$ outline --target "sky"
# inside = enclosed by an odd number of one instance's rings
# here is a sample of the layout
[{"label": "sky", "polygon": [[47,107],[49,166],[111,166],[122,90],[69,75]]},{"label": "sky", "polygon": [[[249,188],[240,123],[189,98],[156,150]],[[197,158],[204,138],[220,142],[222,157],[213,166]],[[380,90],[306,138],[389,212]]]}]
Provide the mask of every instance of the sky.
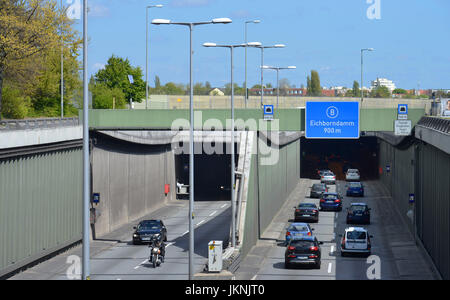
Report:
[{"label": "sky", "polygon": [[[264,64],[277,67],[296,66],[298,69],[280,71],[280,78],[287,78],[290,84],[299,87],[306,84],[306,78],[312,69],[319,72],[322,87],[341,86],[352,87],[354,80],[360,81],[361,67],[360,49],[365,48],[375,48],[374,52],[364,52],[364,86],[370,86],[370,81],[380,77],[392,79],[397,87],[408,89],[420,88],[425,89],[450,88],[450,23],[448,17],[450,10],[450,1],[444,0],[217,0],[89,0],[89,43],[88,47],[89,75],[94,74],[107,63],[108,58],[112,55],[128,58],[133,66],[140,66],[145,74],[146,5],[163,4],[164,8],[149,8],[150,20],[157,18],[169,19],[175,22],[190,22],[209,21],[214,18],[225,17],[232,19],[233,23],[196,26],[193,32],[194,58],[194,82],[210,82],[213,87],[222,87],[230,81],[230,50],[222,48],[206,48],[201,45],[206,42],[222,44],[239,44],[244,42],[245,21],[259,19],[261,24],[247,24],[248,42],[260,42],[264,45],[285,44],[285,49],[265,49],[264,54]],[[149,38],[149,85],[153,87],[155,75],[159,76],[162,84],[169,82],[188,84],[189,80],[189,27],[170,25],[150,25]],[[248,87],[260,83],[261,50],[249,48],[247,54]],[[236,48],[234,58],[234,79],[241,87],[245,79],[245,53],[243,48]],[[264,74],[264,82],[276,86],[276,71],[266,70]],[[73,26],[82,33],[81,19]],[[81,0],[63,0],[68,5]]]}]

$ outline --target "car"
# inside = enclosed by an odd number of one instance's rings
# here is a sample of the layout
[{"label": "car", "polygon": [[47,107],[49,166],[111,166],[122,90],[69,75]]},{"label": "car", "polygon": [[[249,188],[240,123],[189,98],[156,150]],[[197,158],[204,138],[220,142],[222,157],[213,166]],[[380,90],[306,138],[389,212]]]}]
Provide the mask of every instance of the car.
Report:
[{"label": "car", "polygon": [[306,222],[311,221],[318,222],[319,220],[319,213],[316,204],[312,203],[302,203],[295,207],[295,212],[294,216],[295,222],[301,221],[305,221]]},{"label": "car", "polygon": [[312,265],[315,269],[320,269],[321,263],[321,250],[320,246],[324,242],[319,242],[315,236],[302,236],[291,239],[286,248],[285,255],[285,268],[288,269],[294,264],[301,265]]},{"label": "car", "polygon": [[347,216],[346,220],[347,224],[370,224],[370,212],[371,210],[366,203],[352,203],[348,209],[347,207]]},{"label": "car", "polygon": [[320,181],[321,183],[332,184],[336,184],[336,177],[334,173],[330,171],[327,171],[322,173]]},{"label": "car", "polygon": [[317,173],[319,180],[323,174],[323,173],[328,172],[332,172],[328,169],[319,169],[318,168]]},{"label": "car", "polygon": [[286,240],[285,244],[288,244],[291,239],[294,238],[301,236],[312,236],[312,232],[313,230],[308,223],[293,222],[286,229]]},{"label": "car", "polygon": [[134,231],[132,239],[134,245],[148,243],[150,243],[153,236],[159,234],[162,236],[163,241],[167,241],[167,230],[162,220],[142,220],[137,226],[133,227]]},{"label": "car", "polygon": [[342,209],[342,198],[339,194],[335,193],[323,193],[322,197],[320,198],[319,207],[320,210],[323,211],[327,210],[328,211],[341,211]]},{"label": "car", "polygon": [[313,186],[311,188],[310,194],[310,198],[320,198],[321,196],[324,192],[328,192],[328,188],[326,184],[322,183],[317,183],[319,184],[313,184]]},{"label": "car", "polygon": [[360,181],[360,174],[358,169],[348,169],[346,173],[346,181]]},{"label": "car", "polygon": [[371,239],[374,236],[369,235],[368,231],[364,228],[360,227],[349,227],[346,228],[341,240],[341,256],[345,256],[348,254],[360,254],[368,256],[372,255],[371,254]]},{"label": "car", "polygon": [[346,194],[348,196],[357,196],[364,197],[364,187],[362,183],[360,182],[351,182],[345,186],[347,187]]}]

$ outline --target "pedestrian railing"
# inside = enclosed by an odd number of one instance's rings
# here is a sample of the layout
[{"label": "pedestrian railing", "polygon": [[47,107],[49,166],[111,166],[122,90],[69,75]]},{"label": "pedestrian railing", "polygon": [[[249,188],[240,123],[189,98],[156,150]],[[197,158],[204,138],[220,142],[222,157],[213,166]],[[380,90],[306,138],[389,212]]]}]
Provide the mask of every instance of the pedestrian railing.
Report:
[{"label": "pedestrian railing", "polygon": [[44,118],[34,119],[12,120],[0,120],[0,130],[25,130],[30,129],[49,128],[53,128],[71,126],[75,126],[79,125],[79,120],[76,116],[72,118]]},{"label": "pedestrian railing", "polygon": [[422,117],[418,123],[416,124],[418,125],[432,129],[445,133],[450,134],[450,119],[446,119],[434,117]]}]

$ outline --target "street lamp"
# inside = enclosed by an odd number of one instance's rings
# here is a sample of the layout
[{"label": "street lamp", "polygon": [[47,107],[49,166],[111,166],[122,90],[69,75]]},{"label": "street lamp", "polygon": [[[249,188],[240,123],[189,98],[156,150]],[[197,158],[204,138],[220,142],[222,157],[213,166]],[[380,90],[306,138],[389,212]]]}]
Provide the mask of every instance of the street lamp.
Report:
[{"label": "street lamp", "polygon": [[90,268],[89,259],[90,253],[89,245],[90,241],[89,237],[90,229],[90,184],[89,176],[90,172],[89,149],[89,138],[88,115],[89,104],[88,79],[88,33],[88,5],[87,0],[83,0],[83,220],[82,231],[83,235],[82,242],[82,280],[90,280]]},{"label": "street lamp", "polygon": [[194,226],[193,222],[194,216],[193,210],[194,204],[194,123],[193,100],[193,30],[196,25],[217,24],[227,24],[233,22],[228,18],[218,18],[207,22],[185,23],[172,22],[171,20],[163,19],[154,19],[151,24],[158,25],[180,25],[189,27],[190,33],[190,137],[189,154],[190,188],[189,195],[190,193],[189,210],[189,279],[193,281],[194,273]]},{"label": "street lamp", "polygon": [[247,46],[248,48],[247,42],[248,44],[247,37],[247,24],[252,23],[256,24],[260,23],[260,20],[253,20],[251,21],[246,21],[245,24],[245,63],[245,80],[244,84],[245,88],[245,108],[247,108],[248,95],[247,84]]},{"label": "street lamp", "polygon": [[231,148],[231,193],[232,215],[232,247],[234,248],[236,245],[236,214],[235,191],[235,160],[234,137],[234,90],[233,71],[234,67],[233,60],[233,52],[234,48],[243,47],[247,48],[247,44],[227,45],[218,45],[214,43],[204,43],[203,46],[206,47],[216,47],[229,48],[231,53],[231,132]]},{"label": "street lamp", "polygon": [[374,51],[374,49],[372,48],[364,48],[366,49],[361,49],[361,104],[363,101],[363,52],[366,51]]},{"label": "street lamp", "polygon": [[263,46],[261,43],[257,42],[253,42],[251,43],[247,43],[248,46],[261,49],[261,109],[263,106],[263,96],[264,92],[263,83],[263,70],[262,66],[264,66],[264,49],[271,48],[283,48],[286,46],[283,44],[276,44],[272,46]]},{"label": "street lamp", "polygon": [[161,8],[164,6],[160,4],[156,4],[158,5],[150,5],[146,7],[146,104],[145,106],[147,110],[148,108],[148,99],[149,95],[148,82],[148,51],[149,27],[149,23],[148,19],[149,15],[149,9],[152,8]]},{"label": "street lamp", "polygon": [[279,102],[279,71],[281,70],[292,69],[296,69],[296,66],[281,67],[263,66],[262,67],[263,69],[267,69],[276,70],[277,72],[277,103],[276,108],[278,108]]}]

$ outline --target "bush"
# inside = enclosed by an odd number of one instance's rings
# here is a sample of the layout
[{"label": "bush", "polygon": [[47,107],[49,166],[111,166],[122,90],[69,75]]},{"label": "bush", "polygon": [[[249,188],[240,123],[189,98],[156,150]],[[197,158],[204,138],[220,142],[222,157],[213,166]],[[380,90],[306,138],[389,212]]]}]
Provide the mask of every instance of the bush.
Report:
[{"label": "bush", "polygon": [[29,97],[25,97],[21,95],[21,91],[7,86],[2,89],[2,114],[4,118],[13,119],[23,119],[27,117],[31,106],[31,101]]},{"label": "bush", "polygon": [[126,107],[125,95],[120,88],[115,88],[111,89],[104,84],[97,84],[91,85],[91,89],[93,100],[93,109],[113,109],[113,100],[115,97],[115,106],[114,104],[115,109],[122,109]]}]

